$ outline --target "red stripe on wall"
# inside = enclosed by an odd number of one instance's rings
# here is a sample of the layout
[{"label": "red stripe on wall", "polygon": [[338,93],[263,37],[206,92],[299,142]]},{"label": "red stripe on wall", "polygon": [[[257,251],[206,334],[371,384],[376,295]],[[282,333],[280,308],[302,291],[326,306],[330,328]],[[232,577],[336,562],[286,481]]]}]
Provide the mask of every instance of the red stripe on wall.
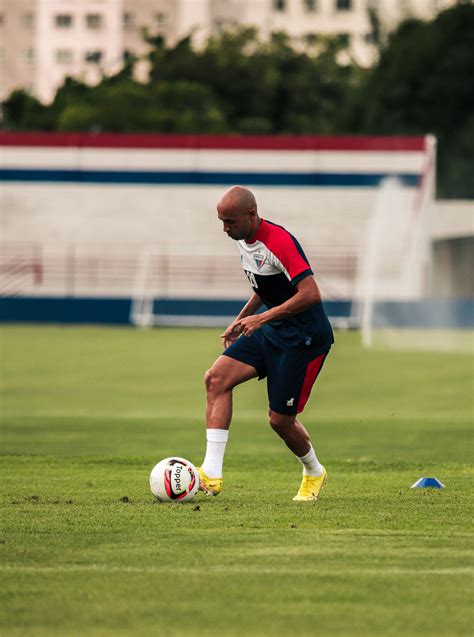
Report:
[{"label": "red stripe on wall", "polygon": [[308,136],[262,136],[176,135],[93,133],[34,133],[0,132],[0,146],[39,147],[72,147],[148,149],[204,149],[243,150],[334,151],[375,151],[407,152],[425,151],[425,137],[390,137]]},{"label": "red stripe on wall", "polygon": [[313,386],[325,360],[327,353],[324,353],[316,358],[308,364],[304,381],[297,408],[297,413],[301,413],[303,410],[309,398]]}]

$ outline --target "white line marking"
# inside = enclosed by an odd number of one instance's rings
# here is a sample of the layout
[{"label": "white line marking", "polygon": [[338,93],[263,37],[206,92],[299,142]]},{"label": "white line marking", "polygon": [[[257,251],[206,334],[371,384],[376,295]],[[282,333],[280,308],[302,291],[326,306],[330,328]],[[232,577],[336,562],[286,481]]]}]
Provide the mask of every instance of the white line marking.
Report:
[{"label": "white line marking", "polygon": [[[185,574],[191,574],[202,575],[202,568],[178,568],[174,565],[157,567],[110,566],[97,564],[86,564],[80,565],[35,566],[19,565],[0,565],[0,572],[45,573],[81,572],[145,574],[162,574],[168,570]],[[329,569],[325,571],[318,569],[318,574],[330,576],[337,575],[346,575],[391,576],[403,576],[424,575],[442,576],[453,575],[474,575],[474,567],[420,569],[412,568],[371,568],[361,569],[354,567],[345,569]],[[291,569],[270,568],[229,566],[223,566],[211,567],[207,566],[207,571],[224,573],[271,574],[294,575],[295,571]],[[299,569],[297,574],[314,574],[314,569],[303,570]]]}]

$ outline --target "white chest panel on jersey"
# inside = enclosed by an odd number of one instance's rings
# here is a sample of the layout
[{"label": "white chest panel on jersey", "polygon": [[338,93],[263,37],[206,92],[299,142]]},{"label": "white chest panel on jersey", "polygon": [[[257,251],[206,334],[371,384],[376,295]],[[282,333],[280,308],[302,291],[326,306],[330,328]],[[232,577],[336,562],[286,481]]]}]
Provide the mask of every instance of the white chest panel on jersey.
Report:
[{"label": "white chest panel on jersey", "polygon": [[250,245],[243,240],[237,241],[240,253],[242,268],[247,271],[262,276],[269,276],[284,273],[286,277],[290,280],[290,275],[281,262],[267,247],[262,241],[256,241]]}]

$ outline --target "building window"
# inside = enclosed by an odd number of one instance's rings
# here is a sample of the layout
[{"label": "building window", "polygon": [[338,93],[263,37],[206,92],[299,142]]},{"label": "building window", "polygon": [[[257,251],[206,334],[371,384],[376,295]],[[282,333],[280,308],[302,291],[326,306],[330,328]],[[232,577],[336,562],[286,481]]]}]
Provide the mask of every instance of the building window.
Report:
[{"label": "building window", "polygon": [[303,5],[306,12],[309,13],[315,12],[317,8],[317,0],[303,0]]},{"label": "building window", "polygon": [[24,54],[23,52],[24,59],[26,64],[31,65],[35,63],[35,49],[30,47],[30,48],[25,49]]},{"label": "building window", "polygon": [[352,0],[336,0],[336,7],[337,11],[348,11],[352,10]]},{"label": "building window", "polygon": [[3,27],[5,23],[5,17],[3,13],[0,13],[0,27]]},{"label": "building window", "polygon": [[23,27],[29,30],[33,29],[35,25],[35,15],[32,13],[24,13],[22,17],[22,23]]},{"label": "building window", "polygon": [[157,27],[161,27],[165,26],[167,21],[167,17],[165,13],[160,12],[160,13],[155,14],[154,18],[155,24]]},{"label": "building window", "polygon": [[286,9],[286,0],[273,0],[273,5],[274,11],[280,12],[284,12]]},{"label": "building window", "polygon": [[86,62],[96,64],[100,64],[100,63],[102,59],[103,55],[102,51],[98,50],[91,50],[86,52],[84,58]]},{"label": "building window", "polygon": [[103,25],[103,16],[100,14],[87,14],[86,17],[86,24],[87,28],[92,29],[101,29]]},{"label": "building window", "polygon": [[59,14],[55,16],[55,21],[56,27],[61,28],[71,28],[73,23],[73,19],[72,15],[68,14]]},{"label": "building window", "polygon": [[69,64],[72,62],[73,58],[73,51],[70,49],[59,49],[57,50],[56,51],[56,61],[60,64]]},{"label": "building window", "polygon": [[123,14],[123,26],[124,30],[128,31],[132,31],[134,27],[134,16],[132,13],[126,12],[124,13]]}]

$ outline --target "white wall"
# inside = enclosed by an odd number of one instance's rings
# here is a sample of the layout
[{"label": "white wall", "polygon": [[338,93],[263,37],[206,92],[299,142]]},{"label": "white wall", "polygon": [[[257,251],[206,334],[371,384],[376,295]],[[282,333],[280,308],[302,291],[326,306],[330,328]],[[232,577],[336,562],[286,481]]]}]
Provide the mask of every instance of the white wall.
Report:
[{"label": "white wall", "polygon": [[[211,252],[228,253],[233,250],[232,244],[223,233],[216,215],[216,203],[227,187],[215,186],[136,186],[41,184],[10,184],[2,184],[0,192],[0,204],[2,212],[2,240],[112,245],[126,243],[139,245],[166,244],[175,249],[183,247],[192,252]],[[374,197],[374,189],[300,188],[253,187],[261,215],[286,227],[308,246],[326,246],[340,249],[359,244]]]}]

